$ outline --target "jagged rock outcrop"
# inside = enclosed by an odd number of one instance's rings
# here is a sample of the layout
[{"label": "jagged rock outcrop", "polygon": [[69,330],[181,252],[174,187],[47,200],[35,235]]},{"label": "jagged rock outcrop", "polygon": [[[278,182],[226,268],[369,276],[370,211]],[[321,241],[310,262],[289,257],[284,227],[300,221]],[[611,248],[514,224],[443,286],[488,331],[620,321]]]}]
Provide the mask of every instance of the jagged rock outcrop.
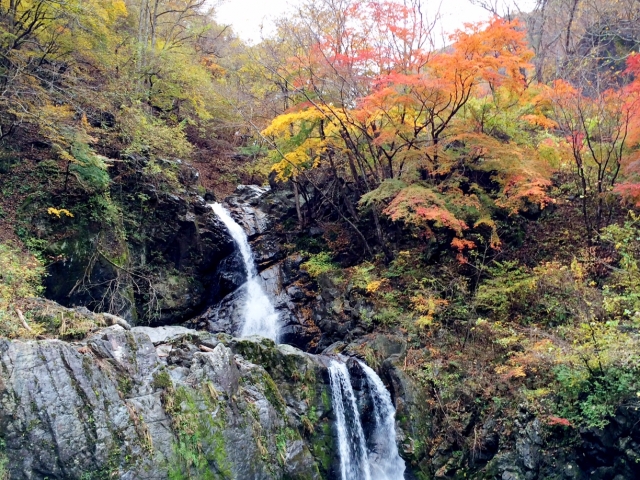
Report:
[{"label": "jagged rock outcrop", "polygon": [[172,327],[156,330],[137,328],[127,331],[115,326],[101,330],[79,344],[56,341],[0,341],[0,465],[4,457],[11,479],[82,478],[160,479],[164,478],[303,479],[334,478],[336,465],[330,422],[331,409],[326,370],[320,361],[292,347],[275,345],[269,340],[241,340]]},{"label": "jagged rock outcrop", "polygon": [[[197,183],[199,174],[193,167],[181,161],[157,160],[152,164],[147,157],[127,156],[114,163],[109,173],[119,181],[112,183],[107,196],[91,195],[86,192],[68,191],[60,198],[46,191],[28,198],[20,208],[20,224],[25,233],[45,245],[43,254],[53,260],[48,267],[48,275],[45,279],[46,297],[66,306],[85,306],[94,311],[108,311],[134,323],[174,324],[186,321],[218,298],[214,274],[219,264],[233,252],[233,242],[226,230],[208,206]],[[47,207],[60,204],[62,200],[74,217],[57,218],[47,213]]]}]

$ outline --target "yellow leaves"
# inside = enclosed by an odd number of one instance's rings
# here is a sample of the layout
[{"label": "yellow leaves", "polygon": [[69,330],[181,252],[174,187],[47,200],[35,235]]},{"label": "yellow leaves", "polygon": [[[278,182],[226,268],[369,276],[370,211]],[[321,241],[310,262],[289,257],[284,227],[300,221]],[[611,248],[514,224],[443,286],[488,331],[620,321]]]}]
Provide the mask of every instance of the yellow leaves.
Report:
[{"label": "yellow leaves", "polygon": [[580,283],[584,281],[588,274],[583,264],[575,258],[574,258],[571,263],[570,269],[576,281],[576,282]]},{"label": "yellow leaves", "polygon": [[552,393],[552,390],[548,388],[539,388],[531,390],[525,388],[521,391],[524,393],[525,397],[528,401],[534,401],[546,397]]},{"label": "yellow leaves", "polygon": [[113,18],[124,17],[128,14],[125,2],[124,0],[114,0],[110,2],[111,4],[111,17]]},{"label": "yellow leaves", "polygon": [[517,365],[519,366],[500,365],[495,368],[495,372],[500,375],[506,380],[513,379],[522,378],[527,377],[523,366]]},{"label": "yellow leaves", "polygon": [[551,340],[547,339],[543,339],[534,343],[531,348],[532,352],[543,354],[551,353],[557,348]]},{"label": "yellow leaves", "polygon": [[448,301],[437,297],[429,293],[420,293],[411,298],[411,304],[413,309],[416,313],[420,314],[415,322],[416,326],[421,327],[427,327],[433,324],[435,315],[441,312],[443,308],[447,306],[450,303]]},{"label": "yellow leaves", "polygon": [[327,110],[312,108],[307,108],[283,114],[275,118],[268,127],[263,130],[262,135],[274,138],[277,148],[272,154],[276,160],[273,169],[278,175],[279,180],[286,180],[306,169],[317,168],[320,164],[322,156],[329,147],[341,149],[341,141],[336,123],[330,120],[331,113]]},{"label": "yellow leaves", "polygon": [[277,173],[277,179],[285,181],[292,177],[297,175],[302,171],[308,168],[315,168],[319,165],[320,159],[320,155],[324,150],[322,142],[317,139],[308,139],[292,151],[280,155],[281,160],[273,165],[272,170]]},{"label": "yellow leaves", "polygon": [[37,120],[39,124],[41,134],[48,138],[51,142],[65,146],[69,146],[68,138],[61,132],[61,127],[70,125],[73,121],[75,113],[73,109],[67,105],[54,105],[50,103],[46,103],[39,108],[38,116]]},{"label": "yellow leaves", "polygon": [[53,207],[49,207],[46,212],[50,215],[53,215],[57,217],[57,218],[61,218],[61,215],[64,215],[68,217],[73,218],[74,216],[71,212],[66,209],[57,209]]},{"label": "yellow leaves", "polygon": [[377,292],[382,285],[386,282],[387,282],[387,278],[382,280],[375,280],[368,283],[365,288],[366,292],[370,294]]},{"label": "yellow leaves", "polygon": [[285,136],[292,136],[296,127],[299,127],[308,122],[310,122],[314,124],[326,117],[325,114],[321,111],[314,108],[306,108],[293,112],[287,113],[280,115],[273,119],[269,126],[263,130],[262,134],[265,136],[272,136],[276,137]]}]

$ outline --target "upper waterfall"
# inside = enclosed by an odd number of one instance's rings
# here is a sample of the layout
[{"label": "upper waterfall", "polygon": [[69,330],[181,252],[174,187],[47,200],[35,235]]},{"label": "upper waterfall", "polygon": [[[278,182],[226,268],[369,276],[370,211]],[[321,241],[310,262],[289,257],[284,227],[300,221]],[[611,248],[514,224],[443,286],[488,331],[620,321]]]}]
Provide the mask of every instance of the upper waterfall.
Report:
[{"label": "upper waterfall", "polygon": [[241,254],[247,278],[246,283],[242,286],[245,290],[245,297],[243,317],[244,322],[239,336],[244,337],[258,335],[277,341],[279,325],[279,316],[269,298],[260,284],[260,280],[256,269],[254,257],[245,232],[241,226],[232,218],[228,210],[218,202],[210,205],[212,209],[225,225],[238,248]]}]

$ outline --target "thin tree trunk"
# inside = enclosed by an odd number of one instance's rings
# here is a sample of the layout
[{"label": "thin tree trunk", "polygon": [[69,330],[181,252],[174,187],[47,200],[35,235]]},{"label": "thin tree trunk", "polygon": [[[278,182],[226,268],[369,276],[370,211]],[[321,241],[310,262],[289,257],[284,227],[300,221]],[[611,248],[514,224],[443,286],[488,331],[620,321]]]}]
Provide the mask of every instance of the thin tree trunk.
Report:
[{"label": "thin tree trunk", "polygon": [[295,203],[299,226],[302,228],[304,225],[304,220],[302,214],[300,203],[300,198],[298,184],[296,180],[292,179],[291,181],[293,186],[294,196]]},{"label": "thin tree trunk", "polygon": [[158,8],[160,0],[155,0],[154,6],[153,13],[150,18],[151,38],[151,52],[155,51],[156,42],[157,38],[157,34],[156,30],[157,24],[156,25],[157,20]]}]

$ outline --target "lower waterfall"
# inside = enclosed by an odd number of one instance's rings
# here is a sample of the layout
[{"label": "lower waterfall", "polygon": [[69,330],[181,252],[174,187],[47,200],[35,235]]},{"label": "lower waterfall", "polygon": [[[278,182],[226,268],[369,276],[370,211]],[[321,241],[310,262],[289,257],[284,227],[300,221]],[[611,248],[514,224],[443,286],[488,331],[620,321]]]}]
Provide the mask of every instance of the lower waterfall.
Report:
[{"label": "lower waterfall", "polygon": [[373,369],[367,366],[364,362],[358,361],[366,375],[372,402],[374,407],[375,427],[370,442],[373,446],[373,452],[369,452],[369,458],[372,477],[378,480],[400,480],[404,478],[405,464],[398,452],[396,441],[395,422],[395,411],[390,394],[380,378]]},{"label": "lower waterfall", "polygon": [[370,470],[365,438],[360,419],[355,397],[346,364],[331,359],[328,367],[332,396],[332,402],[335,413],[340,461],[341,480],[372,480]]},{"label": "lower waterfall", "polygon": [[228,211],[219,203],[209,205],[226,227],[237,246],[241,254],[247,278],[246,283],[242,286],[245,290],[244,309],[243,315],[244,321],[240,336],[245,337],[256,335],[268,338],[277,341],[279,316],[273,305],[261,285],[252,251],[246,234],[242,227],[233,219]]},{"label": "lower waterfall", "polygon": [[346,364],[332,359],[328,366],[332,396],[332,402],[335,413],[341,476],[341,480],[404,480],[405,462],[399,455],[396,443],[395,422],[395,409],[388,391],[375,371],[362,362],[358,361],[366,376],[374,412],[375,425],[369,440],[372,449],[367,449],[367,444],[348,370]]}]

